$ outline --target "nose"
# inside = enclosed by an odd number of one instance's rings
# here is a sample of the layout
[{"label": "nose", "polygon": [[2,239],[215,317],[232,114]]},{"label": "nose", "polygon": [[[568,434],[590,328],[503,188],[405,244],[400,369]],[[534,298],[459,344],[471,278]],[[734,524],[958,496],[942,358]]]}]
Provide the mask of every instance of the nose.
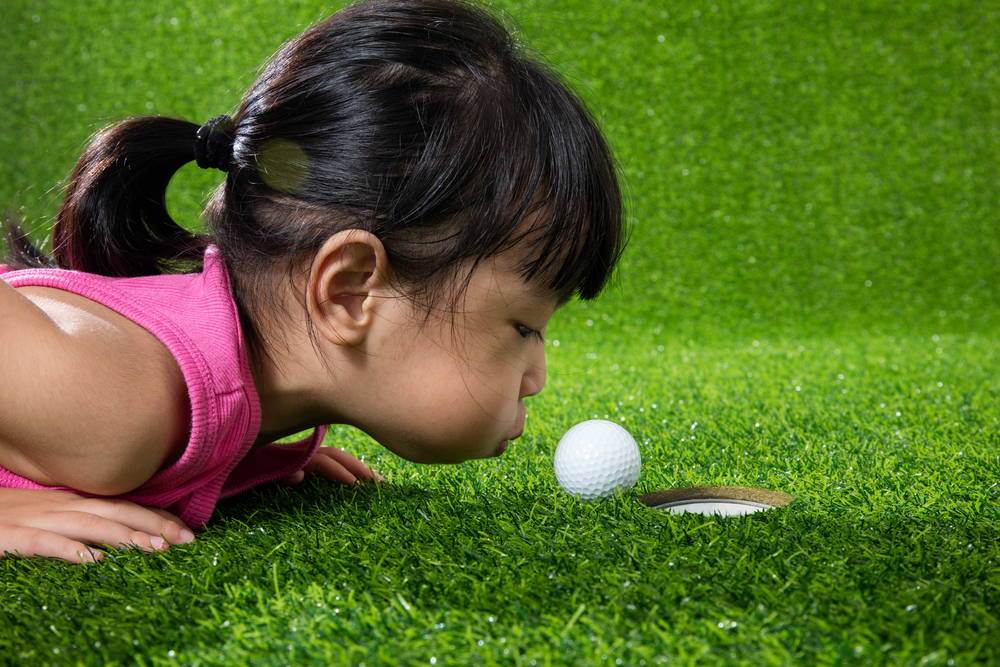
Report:
[{"label": "nose", "polygon": [[539,394],[542,390],[545,384],[546,378],[546,365],[544,348],[540,345],[538,347],[539,352],[528,359],[528,367],[522,376],[519,397],[521,399]]}]

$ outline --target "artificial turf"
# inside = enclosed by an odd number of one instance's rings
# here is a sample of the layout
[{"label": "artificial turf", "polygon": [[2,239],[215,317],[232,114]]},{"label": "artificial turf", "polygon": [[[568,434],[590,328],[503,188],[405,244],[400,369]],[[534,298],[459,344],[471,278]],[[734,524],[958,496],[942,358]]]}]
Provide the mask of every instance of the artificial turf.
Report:
[{"label": "artificial turf", "polygon": [[[334,427],[329,441],[364,456],[388,478],[381,487],[350,490],[311,480],[295,490],[268,486],[223,503],[197,542],[154,555],[118,550],[94,567],[16,558],[1,560],[0,661],[73,664],[622,664],[1000,664],[1000,417],[997,208],[1000,143],[999,11],[989,3],[603,2],[497,2],[599,112],[629,183],[634,233],[616,286],[594,303],[569,303],[548,330],[549,384],[530,404],[527,433],[501,459],[447,467],[417,466],[391,456],[358,432]],[[264,57],[327,9],[317,3],[80,3],[71,10],[59,3],[12,0],[0,10],[0,203],[19,207],[41,236],[58,201],[58,187],[89,134],[116,116],[149,112],[205,119],[230,109]],[[626,425],[641,444],[644,471],[634,492],[590,504],[560,492],[550,462],[563,430],[594,415]],[[635,494],[696,483],[764,486],[797,496],[788,508],[739,518],[670,515],[640,506]],[[177,218],[194,225],[202,196],[219,178],[188,166],[178,176],[169,200]]]}]

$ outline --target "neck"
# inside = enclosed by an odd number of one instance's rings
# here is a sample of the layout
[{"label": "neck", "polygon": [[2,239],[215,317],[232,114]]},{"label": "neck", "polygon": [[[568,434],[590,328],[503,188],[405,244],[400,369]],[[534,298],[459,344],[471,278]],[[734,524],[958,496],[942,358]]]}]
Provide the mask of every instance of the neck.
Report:
[{"label": "neck", "polygon": [[258,448],[274,441],[314,427],[344,421],[336,408],[336,391],[331,391],[332,364],[322,359],[308,335],[303,332],[286,332],[273,345],[269,345],[266,354],[251,356],[251,372],[260,404],[261,423],[253,448]]}]

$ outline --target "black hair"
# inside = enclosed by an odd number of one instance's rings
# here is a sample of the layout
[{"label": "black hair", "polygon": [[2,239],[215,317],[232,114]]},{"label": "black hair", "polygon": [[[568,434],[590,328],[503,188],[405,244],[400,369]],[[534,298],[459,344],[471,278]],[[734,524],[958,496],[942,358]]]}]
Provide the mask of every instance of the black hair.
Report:
[{"label": "black hair", "polygon": [[628,236],[614,157],[587,107],[555,72],[526,52],[498,19],[476,6],[449,0],[371,0],[344,8],[281,47],[243,98],[232,119],[233,152],[225,182],[216,190],[204,214],[210,235],[187,232],[171,219],[164,204],[165,187],[176,170],[193,158],[198,124],[164,117],[134,117],[105,129],[96,136],[74,168],[54,229],[51,261],[8,223],[12,259],[20,266],[49,265],[115,276],[134,276],[197,269],[206,246],[215,243],[226,263],[248,342],[259,347],[274,316],[275,284],[293,274],[334,232],[354,228],[365,229],[383,242],[392,274],[406,295],[431,305],[467,274],[459,272],[530,238],[533,244],[519,268],[524,278],[564,297],[594,298],[608,282]]}]

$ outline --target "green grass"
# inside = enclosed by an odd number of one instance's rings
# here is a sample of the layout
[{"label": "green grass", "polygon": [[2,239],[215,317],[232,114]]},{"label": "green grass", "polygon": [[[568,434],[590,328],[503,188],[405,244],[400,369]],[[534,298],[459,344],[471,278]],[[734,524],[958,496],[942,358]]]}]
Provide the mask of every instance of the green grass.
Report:
[{"label": "green grass", "polygon": [[[297,489],[263,488],[222,504],[197,542],[157,556],[120,550],[93,568],[23,558],[0,561],[0,662],[83,664],[607,664],[1000,664],[1000,416],[997,207],[1000,119],[998,11],[989,3],[840,3],[718,2],[714,5],[551,1],[502,3],[519,19],[524,34],[580,87],[600,114],[630,183],[635,231],[617,287],[593,304],[570,303],[549,328],[549,386],[529,407],[528,432],[501,460],[446,467],[417,466],[395,458],[355,431],[333,428],[330,441],[365,456],[388,477],[382,487],[353,491],[312,481]],[[326,9],[317,3],[95,3],[70,11],[57,3],[13,0],[0,13],[0,204],[19,206],[41,235],[58,202],[58,187],[91,132],[118,116],[149,111],[202,120],[232,108],[260,61]],[[575,501],[558,490],[550,459],[563,430],[596,414],[626,425],[643,447],[643,472],[636,492],[592,504]],[[694,484],[756,485],[787,491],[799,499],[784,510],[731,519],[669,515],[641,507],[634,493]],[[177,218],[195,225],[200,201],[218,177],[186,166],[169,194]]]}]

